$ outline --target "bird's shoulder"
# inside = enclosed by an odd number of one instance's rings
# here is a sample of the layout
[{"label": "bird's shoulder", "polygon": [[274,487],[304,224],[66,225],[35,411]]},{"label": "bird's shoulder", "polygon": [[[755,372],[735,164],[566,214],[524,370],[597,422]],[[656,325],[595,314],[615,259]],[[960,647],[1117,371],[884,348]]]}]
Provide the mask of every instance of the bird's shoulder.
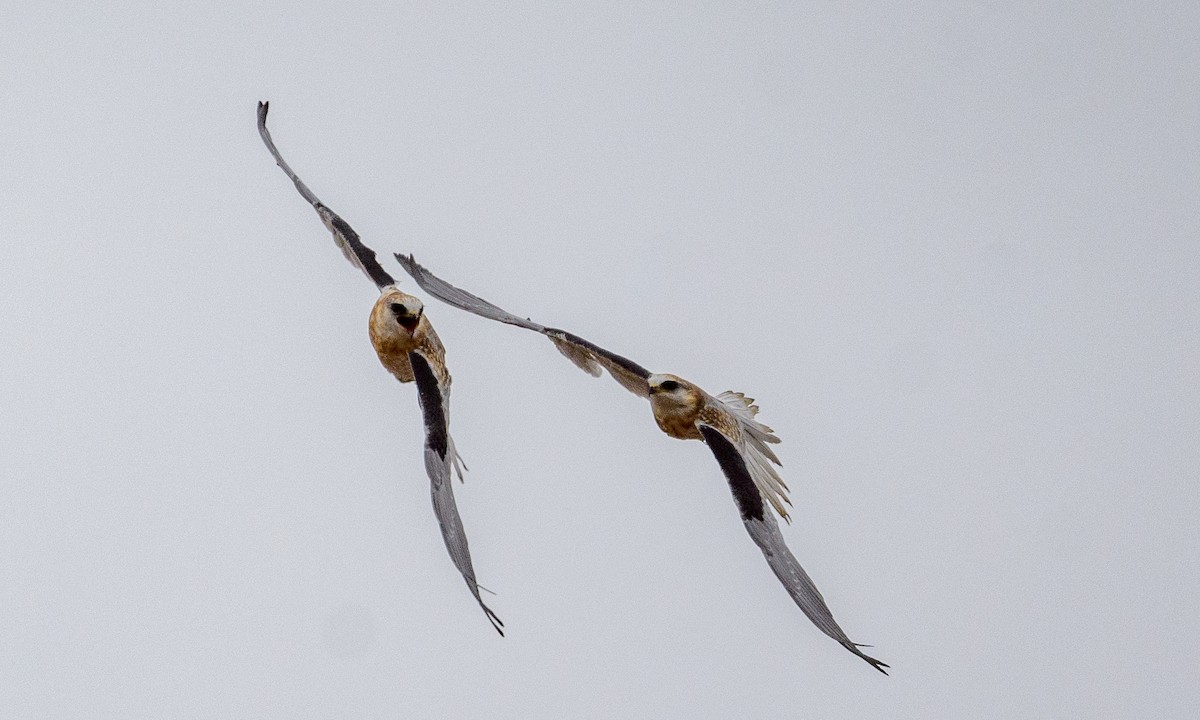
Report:
[{"label": "bird's shoulder", "polygon": [[445,349],[432,324],[426,316],[422,316],[418,330],[418,340],[416,349],[429,363],[443,387],[448,387],[451,380],[445,360]]},{"label": "bird's shoulder", "polygon": [[782,464],[769,445],[781,442],[771,428],[755,419],[759,411],[752,398],[748,398],[741,392],[727,391],[715,397],[709,397],[705,409],[714,422],[710,423],[734,444],[745,463],[751,477],[761,493],[771,504],[782,518],[788,520],[787,506],[791,504],[787,486],[774,467]]},{"label": "bird's shoulder", "polygon": [[737,422],[727,407],[719,400],[705,393],[704,398],[704,403],[700,408],[695,419],[696,423],[708,425],[718,431],[736,445],[740,445],[741,431]]}]

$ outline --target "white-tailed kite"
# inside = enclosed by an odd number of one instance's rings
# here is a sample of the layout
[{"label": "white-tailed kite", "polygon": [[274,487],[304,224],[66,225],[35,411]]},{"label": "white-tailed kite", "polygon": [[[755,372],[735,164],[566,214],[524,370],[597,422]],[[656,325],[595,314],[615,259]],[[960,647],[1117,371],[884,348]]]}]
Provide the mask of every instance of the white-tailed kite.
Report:
[{"label": "white-tailed kite", "polygon": [[396,289],[394,280],[378,263],[374,252],[363,244],[358,235],[341,217],[319,201],[284,160],[276,147],[266,126],[268,102],[258,104],[258,131],[277,164],[292,181],[302,197],[312,205],[346,258],[363,272],[381,291],[368,319],[370,339],[383,366],[402,383],[415,382],[425,427],[424,463],[430,480],[433,505],[445,544],[456,567],[494,628],[503,636],[503,623],[482,600],[474,572],[464,528],[454,499],[451,466],[462,476],[462,465],[448,430],[451,378],[444,360],[444,347],[426,316],[421,300]]},{"label": "white-tailed kite", "polygon": [[788,548],[768,504],[787,520],[787,487],[772,466],[781,464],[768,445],[780,442],[769,427],[755,420],[759,408],[741,393],[725,392],[713,397],[694,384],[674,375],[652,373],[638,364],[568,332],[550,328],[512,314],[472,294],[441,280],[409,256],[395,255],[398,261],[424,291],[448,304],[486,318],[532,330],[547,336],[561,353],[590,375],[599,376],[603,367],[624,388],[649,400],[656,422],[665,433],[674,438],[703,440],[726,476],[747,531],[795,603],[821,631],[886,675],[888,665],[863,653],[859,648],[867,646],[852,642],[835,621],[819,590]]}]

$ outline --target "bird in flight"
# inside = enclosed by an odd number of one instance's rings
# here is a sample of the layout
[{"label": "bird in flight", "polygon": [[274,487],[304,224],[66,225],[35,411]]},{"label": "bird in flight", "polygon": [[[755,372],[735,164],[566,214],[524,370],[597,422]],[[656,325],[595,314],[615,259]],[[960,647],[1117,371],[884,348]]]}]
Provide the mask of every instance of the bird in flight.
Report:
[{"label": "bird in flight", "polygon": [[415,382],[425,428],[424,464],[430,481],[433,505],[445,544],[456,567],[493,627],[503,636],[503,623],[482,600],[473,567],[464,528],[454,498],[451,474],[453,468],[462,479],[462,464],[448,430],[451,378],[444,360],[444,347],[424,312],[421,300],[396,288],[394,279],[380,266],[373,251],[362,243],[357,233],[337,214],[322,203],[292,170],[278,151],[266,126],[268,102],[259,102],[257,114],[259,134],[278,165],[292,181],[302,197],[313,207],[348,261],[362,271],[379,288],[380,294],[370,313],[368,330],[372,344],[383,366],[402,383]]},{"label": "bird in flight", "polygon": [[772,510],[788,521],[788,489],[773,466],[781,463],[768,445],[780,442],[771,429],[755,419],[759,410],[752,399],[734,391],[712,396],[694,384],[675,375],[652,373],[638,364],[571,333],[516,316],[433,275],[411,256],[395,255],[400,264],[425,292],[455,307],[489,319],[535,331],[549,338],[558,350],[580,368],[596,377],[605,370],[628,391],[649,400],[656,421],[661,430],[673,438],[701,440],[708,446],[727,479],[747,531],[794,602],[820,630],[885,675],[888,665],[863,653],[859,648],[868,646],[852,642],[833,617],[819,590],[787,546]]}]

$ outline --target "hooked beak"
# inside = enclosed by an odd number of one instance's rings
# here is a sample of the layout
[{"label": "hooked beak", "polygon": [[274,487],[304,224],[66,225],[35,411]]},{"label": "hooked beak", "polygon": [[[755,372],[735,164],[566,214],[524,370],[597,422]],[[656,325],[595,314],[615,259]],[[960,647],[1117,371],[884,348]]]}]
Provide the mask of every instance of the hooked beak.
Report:
[{"label": "hooked beak", "polygon": [[406,316],[397,318],[397,322],[412,335],[415,331],[420,321],[420,315],[416,316]]},{"label": "hooked beak", "polygon": [[402,302],[390,302],[390,309],[397,323],[407,331],[412,336],[419,324],[424,310],[423,306],[419,306],[415,314],[411,312],[411,307]]}]

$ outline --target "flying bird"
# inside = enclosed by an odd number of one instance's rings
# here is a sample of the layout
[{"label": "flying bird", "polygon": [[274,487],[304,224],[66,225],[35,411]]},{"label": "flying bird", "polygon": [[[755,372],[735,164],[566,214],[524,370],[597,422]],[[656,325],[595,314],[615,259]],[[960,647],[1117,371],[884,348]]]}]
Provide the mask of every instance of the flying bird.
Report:
[{"label": "flying bird", "polygon": [[730,390],[713,397],[694,384],[676,375],[652,373],[638,364],[564,330],[547,327],[508,312],[433,275],[412,257],[395,255],[401,265],[425,292],[455,307],[489,319],[535,331],[549,338],[558,350],[580,368],[597,378],[605,369],[622,387],[648,400],[659,428],[673,438],[702,440],[709,448],[727,479],[747,531],[794,602],[820,630],[885,675],[888,665],[863,653],[859,648],[868,647],[851,641],[833,617],[819,590],[787,546],[771,509],[788,521],[788,488],[773,466],[782,464],[768,445],[781,442],[769,427],[754,419],[759,411],[752,398]]},{"label": "flying bird", "polygon": [[402,383],[415,382],[425,428],[424,464],[430,481],[433,505],[447,550],[474,597],[494,628],[503,636],[503,623],[482,600],[473,567],[464,528],[455,502],[451,475],[453,466],[461,481],[463,467],[449,432],[449,407],[451,380],[444,358],[444,347],[424,311],[421,300],[396,288],[394,279],[380,266],[373,251],[362,243],[357,233],[336,213],[322,203],[290,168],[277,149],[266,126],[268,102],[259,102],[257,115],[259,134],[278,165],[292,181],[302,197],[313,207],[347,260],[362,271],[379,288],[380,294],[370,313],[368,329],[371,342],[383,366]]}]

